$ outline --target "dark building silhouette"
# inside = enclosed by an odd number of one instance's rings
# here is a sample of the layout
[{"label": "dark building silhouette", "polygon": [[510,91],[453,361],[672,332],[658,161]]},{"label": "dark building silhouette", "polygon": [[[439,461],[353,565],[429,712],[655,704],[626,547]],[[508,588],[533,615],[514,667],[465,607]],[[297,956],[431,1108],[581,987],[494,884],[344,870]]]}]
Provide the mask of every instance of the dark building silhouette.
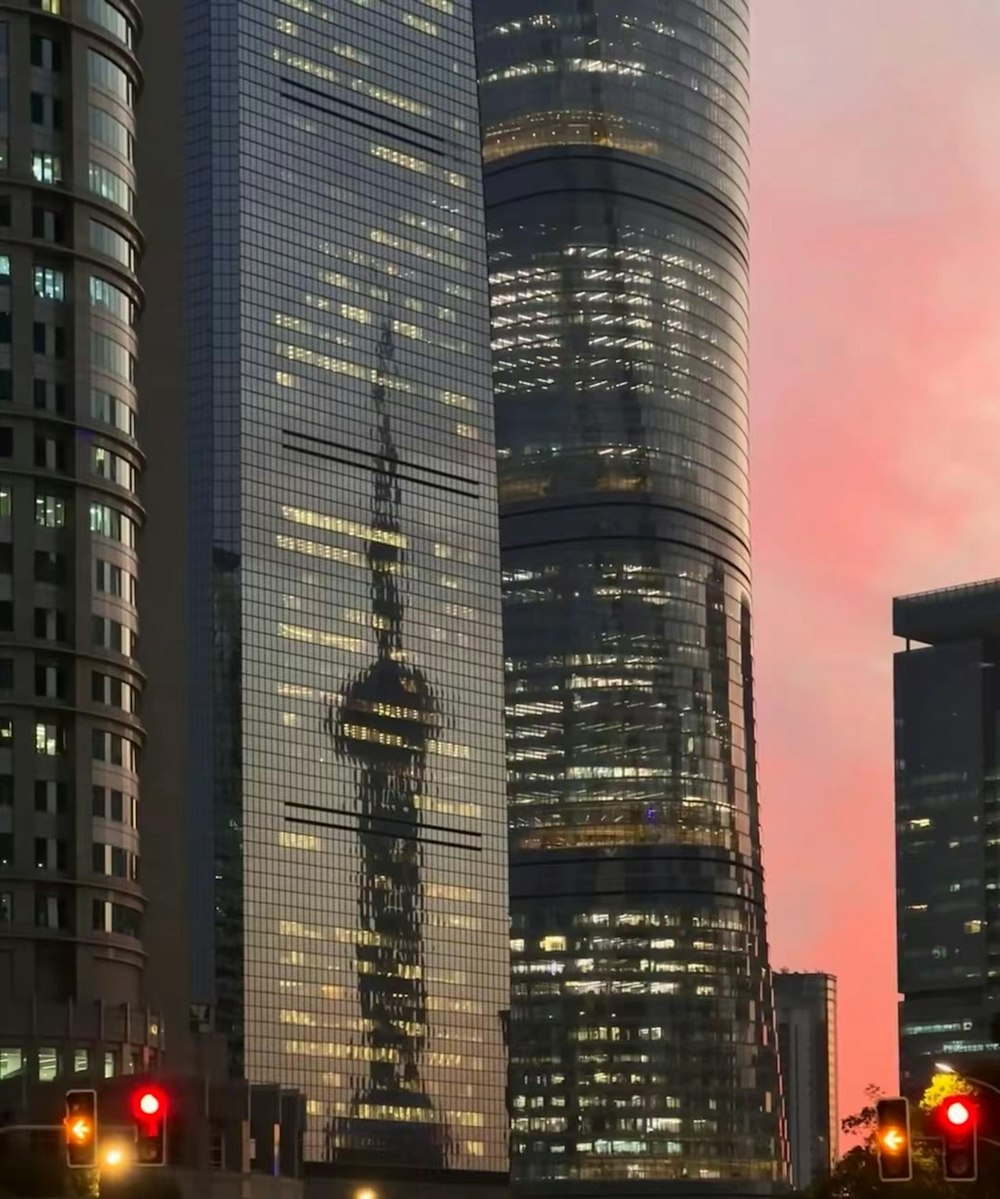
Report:
[{"label": "dark building silhouette", "polygon": [[838,1156],[840,1127],[837,1102],[837,1058],[836,979],[829,974],[780,971],[773,976],[781,1066],[787,1114],[792,1187],[802,1191],[827,1176]]},{"label": "dark building silhouette", "polygon": [[476,17],[487,197],[504,593],[513,970],[510,1030],[514,1177],[523,1187],[612,1194],[655,1185],[658,1193],[763,1192],[785,1177],[786,1160],[761,870],[753,713],[747,461],[748,4],[743,0],[477,0]]},{"label": "dark building silhouette", "polygon": [[893,601],[893,633],[906,644],[894,657],[897,911],[900,1060],[901,1085],[905,1094],[918,1098],[941,1062],[980,1077],[1000,1059],[1000,990],[1000,756],[997,737],[1000,726],[1000,582],[993,580],[898,598]]},{"label": "dark building silhouette", "polygon": [[135,53],[143,26],[134,0],[8,0],[0,5],[0,1081],[22,1084],[109,1076],[155,1063],[163,1036],[158,1017],[145,1009],[143,922],[145,903],[140,877],[138,772],[144,737],[139,713],[144,677],[137,655],[138,534],[144,520],[138,490],[144,459],[137,437],[136,324],[143,303],[137,273],[143,240],[136,219],[136,104],[142,80]]},{"label": "dark building silhouette", "polygon": [[163,136],[146,164],[161,202],[148,216],[149,418],[149,529],[165,537],[144,598],[150,683],[149,809],[158,848],[151,888],[150,965],[176,1019],[223,1038],[229,1072],[254,1084],[279,1083],[305,1095],[305,1153],[314,1177],[347,1194],[393,1170],[393,1186],[501,1185],[508,1167],[502,1018],[510,993],[499,570],[488,309],[474,43],[468,2],[436,5],[254,4],[194,0],[159,6],[149,25],[145,105]]}]

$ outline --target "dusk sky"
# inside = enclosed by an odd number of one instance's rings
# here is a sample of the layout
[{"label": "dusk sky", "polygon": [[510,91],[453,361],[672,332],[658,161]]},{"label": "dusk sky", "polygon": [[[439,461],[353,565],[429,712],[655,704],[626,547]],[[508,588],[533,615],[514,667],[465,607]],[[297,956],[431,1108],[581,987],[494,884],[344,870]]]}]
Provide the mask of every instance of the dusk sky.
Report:
[{"label": "dusk sky", "polygon": [[896,1084],[891,662],[892,596],[1000,575],[1000,121],[1000,3],[987,0],[754,0],[753,428],[756,648],[764,846],[773,965],[834,972],[839,978],[841,1109],[858,1110],[866,1083]]}]

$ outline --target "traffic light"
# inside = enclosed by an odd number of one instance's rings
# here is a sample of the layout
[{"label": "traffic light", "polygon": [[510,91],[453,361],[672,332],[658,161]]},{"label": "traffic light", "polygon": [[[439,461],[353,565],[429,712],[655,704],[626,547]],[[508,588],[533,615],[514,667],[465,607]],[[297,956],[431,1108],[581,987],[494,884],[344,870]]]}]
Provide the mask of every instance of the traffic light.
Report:
[{"label": "traffic light", "polygon": [[65,1098],[65,1108],[64,1129],[67,1165],[71,1168],[90,1168],[95,1166],[97,1153],[97,1097],[95,1089],[67,1091]]},{"label": "traffic light", "polygon": [[948,1181],[975,1181],[977,1177],[977,1135],[978,1111],[974,1102],[963,1096],[953,1096],[941,1103],[936,1111],[937,1122],[943,1137],[943,1166],[944,1178]]},{"label": "traffic light", "polygon": [[136,1163],[140,1166],[164,1166],[166,1162],[166,1123],[168,1103],[165,1093],[158,1087],[146,1084],[133,1091],[131,1106],[136,1125]]},{"label": "traffic light", "polygon": [[879,1100],[877,1104],[877,1142],[880,1179],[885,1182],[908,1181],[912,1179],[912,1152],[910,1130],[909,1105],[907,1098],[898,1097]]}]

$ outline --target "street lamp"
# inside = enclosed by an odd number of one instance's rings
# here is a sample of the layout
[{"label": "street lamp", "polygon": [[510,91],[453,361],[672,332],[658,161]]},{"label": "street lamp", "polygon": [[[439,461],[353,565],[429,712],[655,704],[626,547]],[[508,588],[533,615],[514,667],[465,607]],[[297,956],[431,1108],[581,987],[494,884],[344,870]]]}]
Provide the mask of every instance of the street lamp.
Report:
[{"label": "street lamp", "polygon": [[945,1062],[934,1062],[935,1069],[942,1073],[957,1075],[972,1085],[986,1089],[1000,1095],[1000,1087],[982,1080],[967,1075]]},{"label": "street lamp", "polygon": [[372,1188],[367,1186],[358,1189],[354,1193],[353,1199],[378,1199],[377,1192]]}]

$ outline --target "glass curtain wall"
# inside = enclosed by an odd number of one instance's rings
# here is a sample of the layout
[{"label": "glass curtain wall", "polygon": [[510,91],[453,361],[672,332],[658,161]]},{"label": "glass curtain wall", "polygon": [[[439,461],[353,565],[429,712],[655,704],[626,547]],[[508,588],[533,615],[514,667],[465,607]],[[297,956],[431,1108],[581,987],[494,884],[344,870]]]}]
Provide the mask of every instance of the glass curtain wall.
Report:
[{"label": "glass curtain wall", "polygon": [[757,804],[751,649],[747,361],[748,4],[736,0],[482,0],[476,5],[491,277],[503,572],[512,908],[511,1085],[515,1176],[521,1183],[738,1180],[742,1194],[784,1178],[786,1155],[768,965]]}]

